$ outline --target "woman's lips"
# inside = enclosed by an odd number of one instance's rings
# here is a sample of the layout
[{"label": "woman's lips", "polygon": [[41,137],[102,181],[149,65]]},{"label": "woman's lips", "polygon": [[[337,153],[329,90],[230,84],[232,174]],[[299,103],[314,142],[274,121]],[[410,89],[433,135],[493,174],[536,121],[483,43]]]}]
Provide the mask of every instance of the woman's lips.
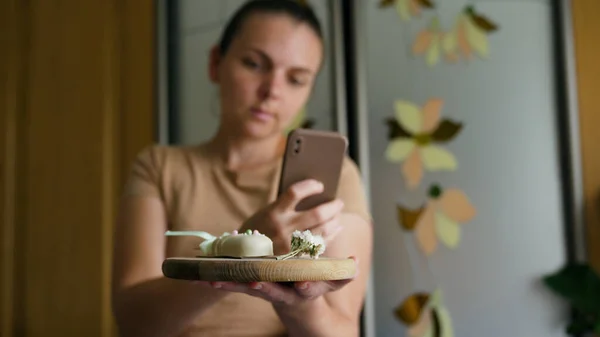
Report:
[{"label": "woman's lips", "polygon": [[252,116],[261,121],[265,121],[265,122],[270,120],[273,119],[274,115],[273,114],[260,109],[256,109],[251,109]]}]

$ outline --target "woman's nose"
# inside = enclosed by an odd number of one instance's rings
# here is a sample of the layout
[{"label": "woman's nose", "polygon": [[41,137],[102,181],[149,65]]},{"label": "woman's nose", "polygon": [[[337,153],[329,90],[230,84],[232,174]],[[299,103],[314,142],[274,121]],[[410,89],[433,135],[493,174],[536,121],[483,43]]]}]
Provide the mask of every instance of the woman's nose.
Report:
[{"label": "woman's nose", "polygon": [[261,86],[260,92],[261,98],[265,99],[269,98],[271,99],[275,98],[279,98],[283,89],[284,81],[284,77],[280,74],[274,72],[267,75],[264,80]]}]

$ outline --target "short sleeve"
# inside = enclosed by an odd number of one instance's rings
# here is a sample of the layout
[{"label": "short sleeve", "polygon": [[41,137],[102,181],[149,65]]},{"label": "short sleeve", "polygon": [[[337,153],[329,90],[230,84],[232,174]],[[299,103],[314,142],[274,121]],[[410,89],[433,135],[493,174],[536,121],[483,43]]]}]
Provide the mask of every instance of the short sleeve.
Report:
[{"label": "short sleeve", "polygon": [[161,196],[161,190],[160,186],[161,176],[161,148],[156,145],[152,145],[145,148],[138,153],[132,164],[124,187],[123,196]]},{"label": "short sleeve", "polygon": [[351,158],[346,157],[343,163],[341,175],[338,188],[338,196],[344,203],[344,212],[354,213],[365,219],[368,223],[372,222],[371,212],[370,212],[364,187],[358,167]]}]

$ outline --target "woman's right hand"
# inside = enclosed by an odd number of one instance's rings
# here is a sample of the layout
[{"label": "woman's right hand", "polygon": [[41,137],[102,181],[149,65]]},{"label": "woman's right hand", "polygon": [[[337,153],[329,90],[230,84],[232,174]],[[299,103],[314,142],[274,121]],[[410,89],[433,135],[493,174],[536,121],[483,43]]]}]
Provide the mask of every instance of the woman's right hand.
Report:
[{"label": "woman's right hand", "polygon": [[302,231],[308,229],[314,234],[321,235],[328,243],[341,229],[339,222],[339,215],[344,206],[342,201],[338,199],[320,205],[305,211],[296,211],[295,209],[299,202],[312,195],[323,193],[323,184],[314,180],[304,180],[293,185],[275,201],[259,211],[245,221],[239,231],[256,230],[268,236],[273,242],[275,255],[284,254],[290,251],[292,233],[296,230]]}]

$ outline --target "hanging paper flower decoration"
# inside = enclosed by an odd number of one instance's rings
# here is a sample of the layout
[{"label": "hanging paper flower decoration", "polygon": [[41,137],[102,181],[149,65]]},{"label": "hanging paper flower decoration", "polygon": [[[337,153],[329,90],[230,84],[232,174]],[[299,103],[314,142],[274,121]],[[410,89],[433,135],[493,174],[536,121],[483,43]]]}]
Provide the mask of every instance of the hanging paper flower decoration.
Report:
[{"label": "hanging paper flower decoration", "polygon": [[404,302],[395,309],[395,317],[408,327],[408,337],[453,337],[454,333],[453,322],[449,312],[444,303],[441,289],[436,289],[433,294],[423,293],[416,293],[407,298]]},{"label": "hanging paper flower decoration", "polygon": [[402,172],[410,188],[416,187],[422,179],[424,168],[430,171],[453,170],[457,169],[457,162],[453,154],[437,145],[449,141],[460,132],[462,125],[448,120],[441,120],[440,111],[443,105],[443,101],[439,99],[431,99],[425,103],[422,110],[414,104],[403,100],[395,101],[395,118],[387,120],[390,142],[385,152],[385,157],[391,162],[403,162]]},{"label": "hanging paper flower decoration", "polygon": [[455,248],[459,244],[461,235],[461,225],[469,221],[477,214],[475,209],[464,192],[458,189],[448,189],[444,190],[438,185],[432,185],[429,190],[428,195],[428,200],[423,208],[416,210],[408,210],[398,206],[398,221],[405,230],[414,231],[418,243],[423,253],[428,256],[434,253],[438,246],[438,240],[442,241],[448,248]]},{"label": "hanging paper flower decoration", "polygon": [[458,60],[461,56],[468,60],[472,59],[476,53],[482,58],[487,58],[489,55],[489,45],[487,35],[499,29],[498,26],[488,18],[475,11],[474,5],[468,5],[458,16],[455,26],[451,32],[443,37],[443,49],[447,60],[452,61]]},{"label": "hanging paper flower decoration", "polygon": [[412,46],[412,50],[413,54],[420,56],[424,54],[426,55],[425,59],[428,66],[432,67],[436,65],[441,58],[442,54],[447,55],[448,53],[445,47],[444,42],[448,40],[448,36],[453,33],[447,33],[442,31],[440,25],[439,19],[437,16],[432,19],[428,27],[419,32]]},{"label": "hanging paper flower decoration", "polygon": [[381,0],[379,4],[380,7],[385,8],[391,6],[395,4],[397,12],[401,19],[405,21],[409,21],[413,17],[419,16],[424,8],[431,9],[435,7],[434,3],[430,0]]}]

